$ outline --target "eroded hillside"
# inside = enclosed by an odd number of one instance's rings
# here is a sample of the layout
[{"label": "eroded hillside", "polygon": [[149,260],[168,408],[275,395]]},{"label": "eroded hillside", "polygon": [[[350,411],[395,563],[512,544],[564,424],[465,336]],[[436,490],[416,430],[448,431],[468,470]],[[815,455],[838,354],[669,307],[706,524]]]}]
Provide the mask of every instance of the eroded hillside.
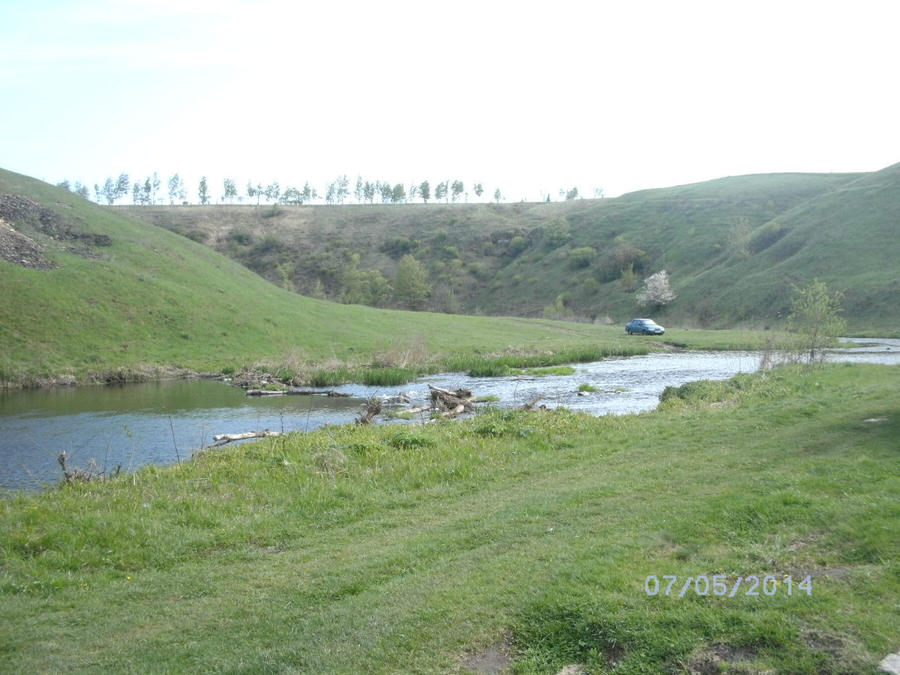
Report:
[{"label": "eroded hillside", "polygon": [[217,249],[285,289],[342,302],[398,307],[409,306],[394,286],[399,263],[410,255],[423,265],[430,293],[422,307],[438,311],[619,321],[633,314],[651,312],[635,299],[644,277],[665,268],[678,298],[669,307],[652,309],[667,320],[712,327],[777,324],[787,313],[793,288],[818,277],[847,294],[846,316],[872,327],[889,326],[898,313],[895,260],[900,259],[900,247],[895,236],[900,206],[900,169],[891,167],[872,174],[769,174],[726,178],[697,184],[637,192],[613,199],[568,201],[559,203],[302,206],[116,207],[122,210]]}]

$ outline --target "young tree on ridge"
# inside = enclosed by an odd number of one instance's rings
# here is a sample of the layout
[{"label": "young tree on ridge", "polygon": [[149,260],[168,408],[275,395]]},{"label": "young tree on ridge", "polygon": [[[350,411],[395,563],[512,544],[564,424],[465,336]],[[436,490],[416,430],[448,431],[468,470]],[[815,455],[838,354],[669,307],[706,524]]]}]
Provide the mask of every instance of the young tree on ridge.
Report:
[{"label": "young tree on ridge", "polygon": [[168,193],[170,201],[170,206],[185,199],[186,193],[183,181],[177,172],[168,180]]},{"label": "young tree on ridge", "polygon": [[376,185],[370,181],[366,181],[363,187],[363,196],[364,200],[371,204],[373,203],[375,197],[376,191]]},{"label": "young tree on ridge", "polygon": [[463,182],[459,180],[455,180],[452,184],[451,189],[452,197],[452,201],[456,202],[461,194],[464,192],[464,186]]},{"label": "young tree on ridge", "polygon": [[345,175],[341,175],[336,182],[336,199],[338,204],[343,204],[349,193],[349,178]]},{"label": "young tree on ridge", "polygon": [[386,204],[391,202],[393,195],[393,188],[389,183],[385,181],[379,185],[379,189],[381,196],[382,203]]},{"label": "young tree on ridge", "polygon": [[247,188],[247,194],[250,199],[256,196],[256,205],[259,206],[260,199],[263,195],[264,189],[261,183],[258,183],[254,186],[251,181],[248,181]]},{"label": "young tree on ridge", "polygon": [[116,181],[109,177],[106,179],[102,188],[95,184],[94,188],[98,203],[101,197],[106,200],[107,204],[111,205],[126,194],[127,194],[130,183],[128,175],[122,172]]},{"label": "young tree on ridge", "polygon": [[197,189],[197,196],[200,200],[200,206],[206,206],[209,202],[209,186],[206,181],[206,176],[203,176],[200,180],[200,185]]},{"label": "young tree on ridge", "polygon": [[127,193],[130,185],[130,179],[127,173],[121,173],[118,178],[116,182],[115,194],[117,199],[124,197]]},{"label": "young tree on ridge", "polygon": [[161,188],[161,182],[157,172],[155,170],[152,177],[148,178],[149,190],[146,191],[149,198],[149,203],[154,206],[157,202],[158,195]]},{"label": "young tree on ridge", "polygon": [[299,205],[303,203],[302,193],[296,187],[289,186],[284,191],[281,197],[281,203],[288,205]]},{"label": "young tree on ridge", "polygon": [[280,184],[276,181],[275,181],[267,186],[264,191],[264,195],[267,201],[273,203],[277,202],[281,193]]},{"label": "young tree on ridge", "polygon": [[222,197],[223,201],[227,200],[231,203],[238,195],[235,179],[225,178],[223,182],[223,193]]}]

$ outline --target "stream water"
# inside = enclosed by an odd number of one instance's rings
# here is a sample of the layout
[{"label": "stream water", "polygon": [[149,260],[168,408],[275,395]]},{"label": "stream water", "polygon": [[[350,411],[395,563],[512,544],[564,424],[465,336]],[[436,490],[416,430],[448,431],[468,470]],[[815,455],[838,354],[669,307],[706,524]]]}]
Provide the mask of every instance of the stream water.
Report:
[{"label": "stream water", "polygon": [[[85,468],[92,458],[99,467],[112,472],[118,465],[126,472],[150,463],[167,464],[188,458],[195,449],[212,443],[212,435],[266,429],[278,431],[312,430],[323,425],[348,423],[359,415],[365,398],[406,393],[414,406],[428,402],[428,384],[449,388],[471,387],[479,397],[497,396],[496,407],[517,407],[541,393],[547,407],[561,406],[598,415],[638,412],[655,408],[663,388],[701,379],[726,379],[740,372],[753,372],[759,367],[760,355],[754,352],[667,352],[574,365],[574,375],[536,377],[472,378],[460,373],[447,373],[423,378],[399,387],[338,386],[337,391],[351,395],[347,399],[316,396],[247,397],[242,390],[217,381],[202,380],[162,382],[111,387],[87,387],[0,393],[0,488],[34,490],[62,478],[57,456],[65,450],[71,465]],[[900,340],[856,340],[865,347],[831,351],[830,360],[900,364]],[[580,395],[577,390],[580,384],[591,384],[597,391]]]}]

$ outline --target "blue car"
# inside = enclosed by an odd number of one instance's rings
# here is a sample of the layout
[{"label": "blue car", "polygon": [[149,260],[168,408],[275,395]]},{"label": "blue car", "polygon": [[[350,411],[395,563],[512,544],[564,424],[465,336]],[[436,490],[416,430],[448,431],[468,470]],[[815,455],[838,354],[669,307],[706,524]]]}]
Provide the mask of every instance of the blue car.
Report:
[{"label": "blue car", "polygon": [[634,334],[647,335],[661,335],[665,333],[665,329],[650,319],[640,318],[636,318],[629,322],[625,327],[626,333],[630,335]]}]

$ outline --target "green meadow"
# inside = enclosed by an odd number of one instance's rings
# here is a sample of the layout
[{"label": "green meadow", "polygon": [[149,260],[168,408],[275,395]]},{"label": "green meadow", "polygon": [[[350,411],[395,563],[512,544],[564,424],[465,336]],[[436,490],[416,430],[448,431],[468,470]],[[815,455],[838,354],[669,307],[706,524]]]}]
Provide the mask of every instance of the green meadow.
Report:
[{"label": "green meadow", "polygon": [[[487,411],[470,420],[419,426],[336,427],[210,452],[169,468],[150,467],[104,482],[74,484],[0,500],[0,670],[8,672],[556,673],[576,663],[589,673],[871,673],[880,659],[897,648],[897,602],[900,592],[898,435],[900,431],[900,370],[895,366],[835,365],[815,368],[784,367],[722,382],[700,382],[667,391],[658,410],[637,415],[595,417],[561,411]],[[717,578],[729,590],[751,575],[773,577],[752,596],[746,584],[734,596],[679,590],[689,577]],[[672,593],[647,595],[647,578],[678,577]]]}]

